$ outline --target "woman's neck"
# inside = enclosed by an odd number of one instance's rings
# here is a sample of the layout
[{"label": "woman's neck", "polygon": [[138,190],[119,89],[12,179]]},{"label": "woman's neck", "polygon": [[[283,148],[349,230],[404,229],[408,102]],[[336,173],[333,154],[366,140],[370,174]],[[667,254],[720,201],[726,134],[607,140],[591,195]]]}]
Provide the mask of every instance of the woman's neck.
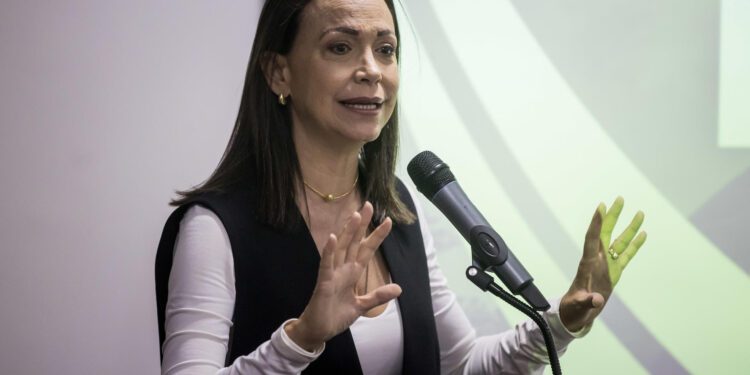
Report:
[{"label": "woman's neck", "polygon": [[311,134],[305,134],[297,126],[294,132],[294,141],[303,180],[308,185],[315,191],[325,195],[339,196],[353,190],[353,185],[358,175],[358,157],[362,144],[335,143],[330,141],[324,142]]},{"label": "woman's neck", "polygon": [[[351,213],[361,208],[363,198],[355,184],[358,177],[358,156],[361,145],[337,145],[332,142],[319,142],[313,135],[301,134],[295,131],[294,135],[295,145],[304,184],[299,187],[300,191],[297,197],[297,204],[314,239],[318,249],[322,249],[330,233],[337,233],[343,226]],[[329,196],[337,197],[329,200],[322,197]]]}]

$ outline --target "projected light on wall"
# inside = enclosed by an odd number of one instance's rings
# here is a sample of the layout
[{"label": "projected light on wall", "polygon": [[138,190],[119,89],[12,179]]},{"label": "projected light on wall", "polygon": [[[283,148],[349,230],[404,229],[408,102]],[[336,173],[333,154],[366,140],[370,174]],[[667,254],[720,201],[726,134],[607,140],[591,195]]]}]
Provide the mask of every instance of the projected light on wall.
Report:
[{"label": "projected light on wall", "polygon": [[[400,15],[402,35],[402,164],[419,151],[429,149],[449,163],[459,182],[534,276],[547,297],[563,295],[575,271],[589,219],[600,200],[610,204],[618,194],[625,197],[626,205],[617,230],[621,231],[638,208],[646,212],[647,243],[625,273],[607,310],[586,339],[575,342],[562,360],[564,371],[575,374],[648,374],[714,373],[717,365],[727,374],[743,373],[745,347],[740,341],[750,330],[745,318],[750,292],[750,256],[739,232],[736,241],[714,237],[724,222],[705,217],[711,206],[727,201],[748,202],[748,198],[735,192],[750,168],[750,43],[750,5],[741,1],[724,1],[721,10],[717,4],[631,2],[618,6],[591,1],[564,2],[482,0],[466,1],[408,0]],[[439,262],[480,334],[496,333],[524,319],[520,314],[476,290],[462,275],[470,260],[468,247],[444,218],[422,199],[438,248]],[[736,213],[749,221],[750,213]]]},{"label": "projected light on wall", "polygon": [[723,0],[721,14],[720,67],[719,116],[719,145],[725,147],[750,147],[750,68],[750,2],[741,0]]}]

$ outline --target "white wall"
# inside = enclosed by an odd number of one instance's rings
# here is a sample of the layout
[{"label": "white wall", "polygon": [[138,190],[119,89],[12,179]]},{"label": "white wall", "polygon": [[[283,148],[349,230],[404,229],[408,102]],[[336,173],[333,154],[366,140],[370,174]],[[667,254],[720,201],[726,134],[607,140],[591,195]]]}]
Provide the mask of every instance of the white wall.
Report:
[{"label": "white wall", "polygon": [[158,343],[153,274],[155,250],[174,189],[185,188],[206,178],[221,156],[233,125],[259,9],[256,1],[29,1],[15,0],[0,4],[0,183],[0,300],[0,374],[158,374]]}]

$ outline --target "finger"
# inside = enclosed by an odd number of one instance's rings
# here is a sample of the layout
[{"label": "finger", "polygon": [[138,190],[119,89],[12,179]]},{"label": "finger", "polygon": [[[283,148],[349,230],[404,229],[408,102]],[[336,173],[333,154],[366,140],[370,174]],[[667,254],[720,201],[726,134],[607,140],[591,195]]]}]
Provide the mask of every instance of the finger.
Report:
[{"label": "finger", "polygon": [[363,236],[366,231],[369,225],[373,215],[374,209],[372,205],[369,201],[366,201],[361,210],[360,209],[360,213],[362,217],[362,223],[361,227],[363,228]]},{"label": "finger", "polygon": [[642,211],[638,211],[624,232],[612,243],[612,247],[615,253],[619,254],[623,252],[638,232],[644,220],[644,214]]},{"label": "finger", "polygon": [[597,208],[592,219],[589,227],[587,231],[584,246],[584,257],[593,257],[597,255],[600,247],[600,237],[602,222],[602,207],[605,205],[600,204]]},{"label": "finger", "polygon": [[601,237],[603,245],[608,248],[610,244],[611,234],[614,228],[624,205],[624,199],[620,196],[618,196],[611,207],[607,212],[604,218],[602,225]]},{"label": "finger", "polygon": [[595,309],[604,306],[604,296],[599,293],[594,292],[586,295],[583,301],[581,301],[581,305],[586,308],[591,309]]},{"label": "finger", "polygon": [[373,212],[373,208],[370,202],[365,202],[365,203],[360,211],[361,219],[358,231],[352,240],[347,251],[345,262],[351,262],[356,261],[359,252],[360,244],[361,239],[366,235]]},{"label": "finger", "polygon": [[604,305],[605,300],[601,293],[595,292],[585,292],[583,293],[579,293],[574,296],[574,300],[578,307],[583,309],[587,309],[598,308]]},{"label": "finger", "polygon": [[321,259],[319,269],[319,279],[325,279],[328,274],[333,271],[334,257],[334,250],[337,245],[337,239],[334,234],[330,234],[328,239],[323,249],[322,248]]},{"label": "finger", "polygon": [[604,217],[602,228],[603,233],[611,235],[614,228],[624,205],[624,199],[619,195],[607,211]]},{"label": "finger", "polygon": [[362,241],[357,260],[358,263],[364,265],[368,264],[373,255],[377,249],[390,232],[392,227],[392,221],[388,216],[366,239]]},{"label": "finger", "polygon": [[361,218],[360,214],[358,212],[354,212],[349,220],[344,227],[338,241],[338,245],[335,251],[335,256],[334,267],[337,268],[341,266],[344,262],[346,257],[346,253],[353,238],[358,231]]},{"label": "finger", "polygon": [[383,304],[399,296],[402,292],[401,286],[392,283],[390,284],[384,285],[362,296],[357,297],[363,313],[375,307]]},{"label": "finger", "polygon": [[591,293],[590,297],[588,301],[589,305],[592,308],[598,308],[603,306],[605,302],[605,300],[603,296],[599,293]]},{"label": "finger", "polygon": [[359,250],[360,249],[363,236],[366,234],[367,224],[364,219],[360,212],[360,220],[359,224],[355,230],[347,248],[345,253],[345,257],[344,262],[356,261]]},{"label": "finger", "polygon": [[647,237],[646,231],[642,231],[627,247],[623,253],[617,258],[616,262],[621,268],[625,268],[630,261],[635,255],[644,243]]}]

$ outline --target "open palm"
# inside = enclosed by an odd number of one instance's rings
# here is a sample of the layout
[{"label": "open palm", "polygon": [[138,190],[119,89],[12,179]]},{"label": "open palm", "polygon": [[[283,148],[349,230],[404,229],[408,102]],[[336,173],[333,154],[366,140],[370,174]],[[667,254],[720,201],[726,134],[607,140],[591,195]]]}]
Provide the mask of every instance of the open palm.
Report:
[{"label": "open palm", "polygon": [[372,308],[399,296],[402,288],[395,284],[384,285],[367,294],[358,296],[355,289],[357,282],[376,251],[391,229],[392,223],[388,217],[366,237],[366,232],[373,213],[373,206],[368,201],[360,212],[355,212],[338,236],[331,234],[322,251],[317,282],[312,297],[299,319],[285,327],[290,338],[304,348],[312,351],[334,336],[345,330],[360,316]]},{"label": "open palm", "polygon": [[642,232],[636,236],[644,218],[643,212],[639,210],[624,232],[610,245],[611,235],[624,205],[623,197],[618,197],[608,211],[604,203],[599,204],[586,234],[583,253],[576,276],[570,288],[563,298],[560,305],[560,318],[569,331],[577,331],[593,322],[594,318],[599,315],[620,278],[624,269],[646,240],[646,233]]}]

